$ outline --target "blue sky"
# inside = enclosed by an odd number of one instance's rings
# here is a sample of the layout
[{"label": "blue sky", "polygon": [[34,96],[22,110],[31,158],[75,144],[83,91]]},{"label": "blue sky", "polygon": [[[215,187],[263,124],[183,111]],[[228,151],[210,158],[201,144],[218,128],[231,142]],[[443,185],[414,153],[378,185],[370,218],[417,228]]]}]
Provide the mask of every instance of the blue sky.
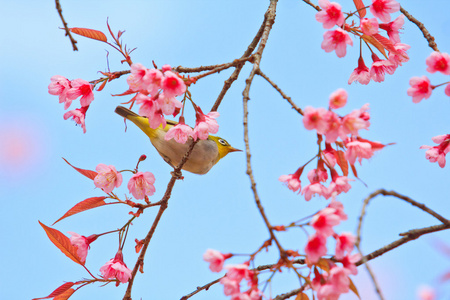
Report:
[{"label": "blue sky", "polygon": [[[2,149],[15,145],[7,160],[0,159],[0,192],[3,204],[0,221],[4,243],[0,250],[4,269],[0,276],[0,295],[6,299],[26,299],[45,296],[65,281],[78,280],[89,275],[51,244],[37,221],[50,225],[76,203],[89,197],[103,195],[100,190],[64,162],[62,156],[79,168],[94,169],[98,163],[113,164],[119,169],[133,168],[141,153],[149,156],[140,168],[154,173],[156,178],[154,202],[163,196],[171,171],[139,130],[131,125],[125,133],[122,119],[113,112],[116,105],[129,99],[110,96],[127,90],[125,78],[109,83],[96,97],[88,112],[85,133],[71,121],[63,120],[64,109],[56,97],[46,93],[52,75],[93,80],[101,75],[96,72],[107,70],[106,49],[109,53],[110,70],[125,70],[128,66],[119,64],[122,57],[104,44],[77,36],[79,51],[75,53],[61,28],[61,22],[52,1],[2,1],[3,41],[0,65],[0,133]],[[363,199],[376,189],[383,188],[407,195],[448,217],[449,167],[442,169],[426,160],[421,145],[432,145],[431,137],[449,132],[448,120],[449,100],[442,88],[435,91],[429,100],[414,105],[407,93],[409,77],[426,75],[425,59],[432,52],[415,25],[406,21],[402,41],[413,46],[408,53],[411,60],[380,84],[372,82],[367,86],[347,84],[348,77],[356,66],[359,49],[357,39],[344,58],[338,59],[334,52],[326,54],[320,47],[324,30],[314,19],[315,11],[303,2],[287,0],[279,2],[276,20],[260,67],[299,106],[326,107],[330,93],[343,86],[349,93],[349,102],[339,113],[343,115],[370,102],[371,127],[362,137],[384,143],[394,143],[357,167],[360,180],[353,182],[351,191],[337,198],[344,203],[349,220],[338,227],[339,231],[355,231]],[[205,176],[184,173],[185,179],[176,183],[169,205],[150,245],[143,274],[137,275],[133,292],[135,299],[176,299],[217,278],[202,260],[202,255],[208,247],[224,252],[251,253],[269,236],[254,203],[245,169],[245,153],[231,153]],[[228,62],[240,57],[260,26],[269,1],[170,1],[62,1],[63,13],[69,25],[106,31],[107,17],[114,31],[126,30],[123,40],[130,48],[137,47],[131,58],[149,67],[153,59],[159,66],[166,64],[191,67]],[[304,129],[301,118],[263,79],[256,77],[251,89],[249,107],[250,144],[257,188],[272,224],[287,224],[317,211],[329,203],[319,197],[308,202],[278,182],[279,175],[291,173],[316,154],[315,133]],[[450,269],[450,259],[436,250],[435,241],[440,240],[450,244],[449,233],[444,232],[420,238],[371,262],[387,299],[414,299],[416,287],[422,283],[434,285],[440,275]],[[398,232],[437,224],[436,220],[413,207],[394,198],[377,198],[370,204],[363,230],[362,251],[369,253],[398,238]],[[244,149],[242,91],[251,66],[246,66],[219,108],[220,135],[237,148]],[[63,232],[72,231],[85,235],[108,231],[122,225],[128,218],[128,210],[118,206],[93,209],[60,222],[55,228]],[[446,1],[414,1],[399,1],[412,14],[424,23],[443,52],[450,52],[450,19],[447,14],[450,4]],[[212,106],[231,69],[201,80],[190,89],[196,103],[206,111]],[[87,258],[87,265],[95,272],[114,255],[117,248],[116,237],[112,235],[95,241]],[[147,212],[134,222],[124,254],[125,260],[131,268],[136,257],[133,240],[145,236],[157,209]],[[101,288],[94,286],[83,288],[72,299],[122,299],[126,286]],[[272,296],[298,287],[294,276],[288,272],[276,276],[272,285]],[[306,238],[303,232],[292,230],[278,235],[287,248],[303,250]],[[354,280],[364,300],[376,299],[364,268],[360,268],[360,274]],[[222,287],[217,285],[191,299],[224,299]],[[257,264],[275,263],[277,250],[257,258]],[[441,83],[449,79],[439,74],[427,74],[433,83]],[[192,125],[195,117],[189,110],[185,120]],[[351,9],[352,1],[341,1],[345,11]],[[448,288],[441,295],[443,299],[449,296]],[[124,184],[118,193],[127,193]],[[357,299],[352,294],[341,299]],[[243,262],[238,256],[231,263]]]}]

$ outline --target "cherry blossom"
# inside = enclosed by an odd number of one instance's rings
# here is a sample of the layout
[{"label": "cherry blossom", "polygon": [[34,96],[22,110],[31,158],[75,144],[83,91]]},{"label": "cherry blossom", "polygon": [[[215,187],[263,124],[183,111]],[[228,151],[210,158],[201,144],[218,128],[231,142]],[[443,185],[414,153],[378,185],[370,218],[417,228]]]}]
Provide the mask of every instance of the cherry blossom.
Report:
[{"label": "cherry blossom", "polygon": [[203,258],[205,261],[210,263],[209,269],[213,272],[219,272],[222,270],[224,262],[227,258],[231,257],[231,254],[223,254],[220,252],[216,250],[211,249],[207,249],[205,253],[203,254]]},{"label": "cherry blossom", "polygon": [[246,263],[243,264],[227,265],[225,267],[228,271],[226,276],[230,279],[239,282],[243,279],[251,280],[250,276],[252,275],[249,269],[248,270],[249,265]]},{"label": "cherry blossom", "polygon": [[127,186],[130,192],[136,199],[143,199],[147,196],[153,195],[155,191],[154,183],[155,179],[154,175],[150,172],[138,172],[131,177],[129,181]]},{"label": "cherry blossom", "polygon": [[354,46],[352,40],[346,31],[345,31],[340,28],[335,29],[337,30],[329,31],[325,32],[323,41],[320,47],[325,50],[326,53],[330,52],[334,50],[336,51],[336,55],[340,58],[344,57],[346,54],[346,45]]},{"label": "cherry blossom", "polygon": [[178,110],[182,107],[182,103],[179,101],[174,97],[169,97],[165,95],[167,94],[161,93],[159,96],[157,100],[160,108],[162,112],[166,115],[174,115],[174,117],[177,113],[177,108]]},{"label": "cherry blossom", "polygon": [[335,209],[335,211],[334,213],[339,217],[341,221],[343,221],[347,220],[347,216],[344,211],[344,207],[342,203],[338,201],[334,200],[334,197],[327,207]]},{"label": "cherry blossom", "polygon": [[316,131],[320,134],[321,134],[325,133],[328,127],[328,123],[326,117],[326,116],[328,112],[326,109],[322,108],[318,108],[316,109],[310,106],[308,106],[304,108],[304,110],[303,123],[306,129],[309,130],[316,129]]},{"label": "cherry blossom", "polygon": [[413,104],[414,103],[418,103],[423,99],[428,99],[431,95],[433,87],[432,86],[429,79],[425,76],[421,76],[423,77],[412,77],[408,83],[412,86],[407,90],[407,94],[412,97]]},{"label": "cherry blossom", "polygon": [[192,128],[185,124],[184,121],[184,117],[180,117],[180,122],[176,125],[170,128],[167,132],[164,137],[165,140],[169,140],[173,138],[176,142],[183,144],[185,144],[190,136],[191,138],[193,134],[193,132]]},{"label": "cherry blossom", "polygon": [[406,44],[398,43],[394,45],[395,50],[397,51],[396,53],[390,52],[389,55],[389,61],[393,63],[396,67],[401,66],[403,62],[405,62],[409,61],[409,57],[406,51],[412,47]]},{"label": "cherry blossom", "polygon": [[363,158],[368,159],[372,157],[374,153],[374,151],[372,148],[371,144],[367,142],[362,142],[356,140],[346,143],[347,150],[345,152],[345,157],[351,165],[354,165],[357,158],[360,164],[361,164]]},{"label": "cherry blossom", "polygon": [[346,252],[350,253],[353,250],[355,241],[356,241],[356,237],[352,234],[348,232],[344,232],[339,235],[336,236],[336,244],[335,257],[336,259],[340,259],[344,258]]},{"label": "cherry blossom", "polygon": [[166,97],[172,97],[182,95],[186,90],[186,86],[183,80],[176,74],[171,71],[166,71],[163,78],[161,82],[161,87]]},{"label": "cherry blossom", "polygon": [[149,70],[139,63],[133,63],[130,69],[131,73],[127,78],[127,82],[129,86],[129,87],[132,91],[147,90],[148,72]]},{"label": "cherry blossom", "polygon": [[314,264],[318,262],[320,258],[326,254],[327,253],[326,242],[326,237],[320,234],[316,233],[308,237],[308,241],[306,245],[304,250],[307,257],[310,263]]},{"label": "cherry blossom", "polygon": [[121,173],[116,171],[116,169],[113,165],[108,166],[104,164],[98,164],[96,168],[97,174],[94,179],[94,183],[96,187],[100,188],[106,193],[111,193],[114,188],[119,187],[122,183],[123,178]]},{"label": "cherry blossom", "polygon": [[301,189],[301,184],[300,177],[302,173],[303,169],[303,167],[301,167],[293,174],[286,175],[282,175],[279,177],[279,181],[284,182],[289,189],[295,192],[298,190],[298,193],[300,193]]},{"label": "cherry blossom", "polygon": [[344,22],[344,16],[341,10],[341,5],[335,2],[331,2],[331,3],[327,0],[319,0],[319,4],[322,10],[316,13],[315,17],[317,21],[323,23],[323,28],[328,29],[332,28],[335,25],[342,26]]},{"label": "cherry blossom", "polygon": [[446,75],[450,75],[450,55],[446,53],[442,53],[434,50],[426,60],[427,70],[428,72],[433,73],[437,72],[438,71]]},{"label": "cherry blossom", "polygon": [[66,112],[63,116],[64,120],[71,118],[76,122],[74,123],[81,125],[82,129],[83,129],[83,133],[86,133],[85,118],[86,112],[89,106],[85,106],[78,109],[73,110]]},{"label": "cherry blossom", "polygon": [[399,30],[403,27],[404,23],[404,16],[402,13],[401,15],[397,17],[394,21],[387,23],[383,23],[379,24],[379,28],[385,30],[388,35],[390,39],[394,44],[402,42],[401,41],[399,35]]},{"label": "cherry blossom", "polygon": [[450,97],[450,83],[448,83],[448,85],[447,83],[444,91],[446,95]]},{"label": "cherry blossom", "polygon": [[312,196],[317,195],[315,194],[323,196],[327,200],[330,196],[326,187],[319,183],[311,183],[303,188],[301,194],[304,195],[306,201],[307,201],[311,200]]},{"label": "cherry blossom", "polygon": [[396,66],[390,61],[388,60],[383,60],[379,59],[377,55],[373,53],[372,56],[373,61],[372,66],[370,70],[370,78],[376,82],[383,82],[385,78],[385,74],[387,71],[387,73],[392,75],[395,71]]},{"label": "cherry blossom", "polygon": [[136,103],[140,105],[139,114],[147,117],[149,122],[149,126],[154,129],[158,128],[161,124],[163,128],[166,126],[166,121],[159,106],[158,101],[154,97],[150,97],[139,92],[136,96]]},{"label": "cherry blossom", "polygon": [[66,95],[68,100],[72,101],[81,96],[80,101],[80,102],[83,107],[88,106],[89,106],[92,101],[94,100],[93,87],[90,83],[85,80],[81,79],[75,79],[70,82],[71,88],[68,90]]},{"label": "cherry blossom", "polygon": [[432,139],[436,144],[440,144],[437,146],[430,146],[424,145],[419,148],[422,149],[428,149],[426,152],[426,159],[430,161],[431,162],[438,162],[439,166],[442,168],[444,168],[446,164],[446,160],[445,157],[448,152],[450,152],[450,134],[445,134],[447,135],[441,135],[433,137]]},{"label": "cherry blossom", "polygon": [[358,273],[357,267],[356,267],[355,263],[359,261],[362,257],[360,253],[355,253],[357,254],[350,255],[348,254],[341,259],[340,260],[340,261],[345,269],[351,274],[353,275],[357,275]]},{"label": "cherry blossom", "polygon": [[349,81],[348,79],[348,84],[350,84],[355,81],[356,81],[364,85],[367,85],[370,81],[371,79],[370,72],[367,66],[366,66],[362,57],[359,57],[358,62],[358,67],[354,69],[354,70],[350,76]]},{"label": "cherry blossom", "polygon": [[329,107],[333,109],[337,109],[345,106],[347,102],[348,96],[348,94],[346,90],[341,88],[332,93],[329,97]]},{"label": "cherry blossom", "polygon": [[370,6],[370,10],[373,15],[381,20],[381,21],[386,22],[390,22],[391,18],[390,13],[394,13],[400,10],[400,5],[397,1],[393,0],[372,0],[372,5]]},{"label": "cherry blossom", "polygon": [[337,163],[336,159],[337,151],[332,148],[330,143],[326,142],[328,143],[325,144],[326,146],[325,150],[322,151],[322,156],[324,160],[329,167],[334,167],[336,164]]},{"label": "cherry blossom", "polygon": [[101,273],[103,278],[107,279],[111,278],[115,278],[117,279],[122,283],[127,283],[128,281],[131,277],[131,271],[126,265],[123,261],[122,251],[119,250],[114,258],[110,260],[101,267],[100,270]]},{"label": "cherry blossom", "polygon": [[215,119],[221,115],[217,111],[212,111],[205,115],[201,110],[200,107],[197,107],[196,112],[196,125],[193,132],[193,139],[196,140],[199,138],[205,140],[207,139],[210,132],[214,134],[218,132],[219,126]]},{"label": "cherry blossom", "polygon": [[224,286],[224,294],[228,296],[239,294],[240,294],[240,282],[231,279],[226,276],[222,277],[219,282]]},{"label": "cherry blossom", "polygon": [[426,285],[420,285],[417,291],[417,295],[419,300],[435,300],[436,298],[436,294],[435,289],[430,286]]},{"label": "cherry blossom", "polygon": [[[334,196],[336,196],[343,192],[346,193],[351,189],[351,185],[347,182],[351,181],[355,181],[354,180],[349,178],[346,176],[337,176],[336,171],[332,170],[332,181],[328,187],[328,191],[329,195]],[[336,174],[336,175],[333,175],[333,173]]]},{"label": "cherry blossom", "polygon": [[67,99],[67,91],[71,88],[70,83],[68,79],[64,77],[59,75],[55,75],[50,78],[51,82],[48,87],[48,90],[49,94],[59,96],[59,103],[65,103],[64,108],[65,109],[67,109],[71,104],[72,100]]},{"label": "cherry blossom", "polygon": [[327,237],[333,235],[334,232],[333,227],[339,224],[340,220],[339,216],[335,214],[335,209],[331,208],[324,208],[318,213],[314,215],[310,222],[310,225],[316,230],[317,234]]},{"label": "cherry blossom", "polygon": [[363,33],[370,36],[371,35],[378,33],[379,26],[376,18],[366,19],[368,18],[364,18],[362,19],[361,20],[360,27]]},{"label": "cherry blossom", "polygon": [[92,235],[88,237],[83,236],[78,234],[74,232],[69,232],[67,233],[71,234],[70,241],[72,245],[77,247],[77,254],[83,264],[85,263],[90,243],[91,243],[96,240],[98,236],[96,235]]},{"label": "cherry blossom", "polygon": [[339,135],[341,129],[342,121],[340,117],[335,113],[332,111],[328,111],[325,115],[325,119],[327,123],[327,127],[324,133],[326,138],[326,142],[329,143],[335,143]]},{"label": "cherry blossom", "polygon": [[359,130],[364,129],[368,130],[370,123],[370,116],[368,112],[369,108],[369,104],[368,103],[359,109],[354,110],[350,113],[343,117],[342,121],[342,125],[340,129],[340,136],[342,140],[346,140],[348,133],[355,136],[359,136]]}]

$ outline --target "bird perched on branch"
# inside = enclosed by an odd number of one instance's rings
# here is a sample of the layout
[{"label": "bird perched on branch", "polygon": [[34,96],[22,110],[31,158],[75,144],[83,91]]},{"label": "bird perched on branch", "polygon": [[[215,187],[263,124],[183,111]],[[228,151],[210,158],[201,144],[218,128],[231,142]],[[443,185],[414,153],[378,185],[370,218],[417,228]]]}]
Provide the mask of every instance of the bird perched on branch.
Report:
[{"label": "bird perched on branch", "polygon": [[[164,128],[160,125],[157,129],[151,129],[148,118],[141,116],[126,108],[118,105],[114,111],[121,116],[129,120],[135,124],[149,137],[151,142],[158,152],[168,164],[175,168],[181,161],[188,150],[193,139],[191,138],[184,144],[176,142],[174,139],[166,140],[164,138],[168,130],[179,123],[170,120],[166,120],[167,124]],[[233,147],[225,140],[219,137],[209,135],[207,139],[198,141],[188,159],[181,169],[197,174],[205,174],[221,159],[231,152],[242,151]]]}]

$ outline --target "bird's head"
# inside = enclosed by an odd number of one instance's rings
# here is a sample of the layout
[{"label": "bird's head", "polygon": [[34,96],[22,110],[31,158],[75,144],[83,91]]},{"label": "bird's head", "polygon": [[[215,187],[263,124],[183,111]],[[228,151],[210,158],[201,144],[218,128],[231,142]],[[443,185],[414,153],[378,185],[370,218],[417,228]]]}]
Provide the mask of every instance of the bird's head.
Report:
[{"label": "bird's head", "polygon": [[231,152],[242,151],[242,150],[234,148],[224,139],[220,137],[214,136],[209,136],[210,139],[214,141],[217,145],[219,153],[219,160],[226,156],[227,154]]}]

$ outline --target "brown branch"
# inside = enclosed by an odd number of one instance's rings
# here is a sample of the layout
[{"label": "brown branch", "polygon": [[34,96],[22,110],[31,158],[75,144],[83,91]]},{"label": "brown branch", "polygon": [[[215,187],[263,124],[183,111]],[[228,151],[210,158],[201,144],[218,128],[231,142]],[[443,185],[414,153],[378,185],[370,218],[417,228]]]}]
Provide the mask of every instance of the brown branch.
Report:
[{"label": "brown branch", "polygon": [[401,234],[406,236],[393,242],[365,256],[359,261],[355,263],[356,267],[367,261],[369,261],[399,246],[408,242],[416,239],[423,235],[443,230],[450,229],[450,224],[442,224],[419,229],[415,229]]},{"label": "brown branch", "polygon": [[243,120],[244,130],[244,138],[246,150],[247,170],[246,172],[250,179],[251,184],[251,188],[253,192],[256,204],[265,223],[267,228],[268,228],[271,239],[275,242],[280,252],[280,257],[285,260],[286,256],[285,251],[274,234],[273,229],[265,213],[256,188],[256,183],[253,174],[251,163],[251,154],[249,145],[248,122],[248,101],[250,100],[249,93],[253,79],[260,65],[261,57],[268,39],[270,31],[275,21],[277,0],[271,0],[269,7],[266,13],[266,25],[265,25],[259,46],[254,56],[255,57],[252,70],[249,76],[246,80],[246,85],[243,92],[243,96],[244,116]]},{"label": "brown branch", "polygon": [[248,56],[242,56],[240,59],[236,59],[233,61],[229,63],[220,64],[207,66],[202,66],[198,67],[190,68],[179,66],[175,68],[172,69],[175,71],[181,73],[195,73],[205,71],[217,70],[217,69],[221,70],[239,65],[243,62],[244,62],[250,59],[250,57]]},{"label": "brown branch", "polygon": [[[376,279],[375,275],[367,261],[364,261],[364,265],[366,268],[367,272],[368,272],[376,291],[379,296],[380,300],[384,300],[384,297],[381,291],[381,289]],[[358,246],[356,246],[358,251],[361,255],[362,256],[364,256],[361,249],[358,244]]]},{"label": "brown branch", "polygon": [[[211,111],[217,111],[217,110],[229,88],[230,88],[232,84],[238,77],[244,65],[243,63],[237,66],[232,74],[224,83],[224,85],[221,91],[212,108],[211,107]],[[241,58],[249,57],[252,52],[253,52],[261,38],[266,24],[267,16],[267,12],[266,12],[263,23],[262,24],[257,33],[250,44],[247,49],[244,53]]]},{"label": "brown branch", "polygon": [[436,212],[432,210],[423,204],[419,203],[408,197],[400,194],[394,191],[388,191],[383,189],[379,189],[368,196],[364,201],[364,202],[359,219],[359,222],[357,230],[357,239],[355,244],[358,246],[360,245],[361,237],[361,231],[363,219],[366,211],[366,207],[372,199],[379,195],[388,196],[393,196],[403,200],[431,215],[443,223],[443,224],[450,225],[450,221],[442,216]]},{"label": "brown branch", "polygon": [[131,278],[129,280],[127,289],[125,294],[122,300],[131,300],[131,292],[134,280],[135,277],[139,268],[143,268],[144,260],[145,255],[151,239],[154,233],[163,213],[168,206],[168,201],[169,199],[176,180],[181,179],[181,170],[183,166],[186,162],[192,152],[197,141],[192,141],[191,145],[179,164],[172,173],[172,176],[169,182],[165,193],[161,201],[161,205],[159,210],[151,227],[144,241],[140,254],[134,267],[131,274]]},{"label": "brown branch", "polygon": [[239,59],[237,59],[230,63],[224,64],[208,72],[206,72],[195,77],[197,80],[212,74],[216,73],[220,73],[220,71],[227,69],[231,67],[234,67],[242,65],[247,61],[251,60],[252,58],[252,56],[248,57],[244,57]]},{"label": "brown branch", "polygon": [[315,5],[308,0],[301,0],[304,2],[308,4],[314,8],[318,11],[321,11],[320,7],[316,5]]},{"label": "brown branch", "polygon": [[292,291],[279,295],[272,299],[275,300],[284,300],[289,298],[295,296],[304,291],[307,285],[305,282],[300,288],[292,290]]},{"label": "brown branch", "polygon": [[256,73],[256,74],[261,76],[262,77],[267,81],[279,92],[281,96],[291,104],[292,108],[296,110],[299,114],[303,115],[303,113],[302,109],[297,106],[292,100],[292,99],[285,94],[270,78],[259,69],[258,69]]},{"label": "brown branch", "polygon": [[65,36],[68,36],[70,40],[73,47],[73,51],[78,51],[78,49],[76,45],[77,41],[75,40],[71,34],[70,30],[68,27],[68,25],[65,20],[62,14],[62,10],[59,0],[55,0],[56,6],[56,8],[61,19],[63,23],[64,27],[66,33]]},{"label": "brown branch", "polygon": [[429,32],[424,25],[424,24],[419,21],[408,12],[402,7],[401,6],[400,10],[408,19],[408,20],[417,25],[417,26],[421,31],[423,34],[423,35],[428,42],[428,46],[434,50],[435,51],[439,51],[439,50],[436,43],[435,44],[435,39]]}]

